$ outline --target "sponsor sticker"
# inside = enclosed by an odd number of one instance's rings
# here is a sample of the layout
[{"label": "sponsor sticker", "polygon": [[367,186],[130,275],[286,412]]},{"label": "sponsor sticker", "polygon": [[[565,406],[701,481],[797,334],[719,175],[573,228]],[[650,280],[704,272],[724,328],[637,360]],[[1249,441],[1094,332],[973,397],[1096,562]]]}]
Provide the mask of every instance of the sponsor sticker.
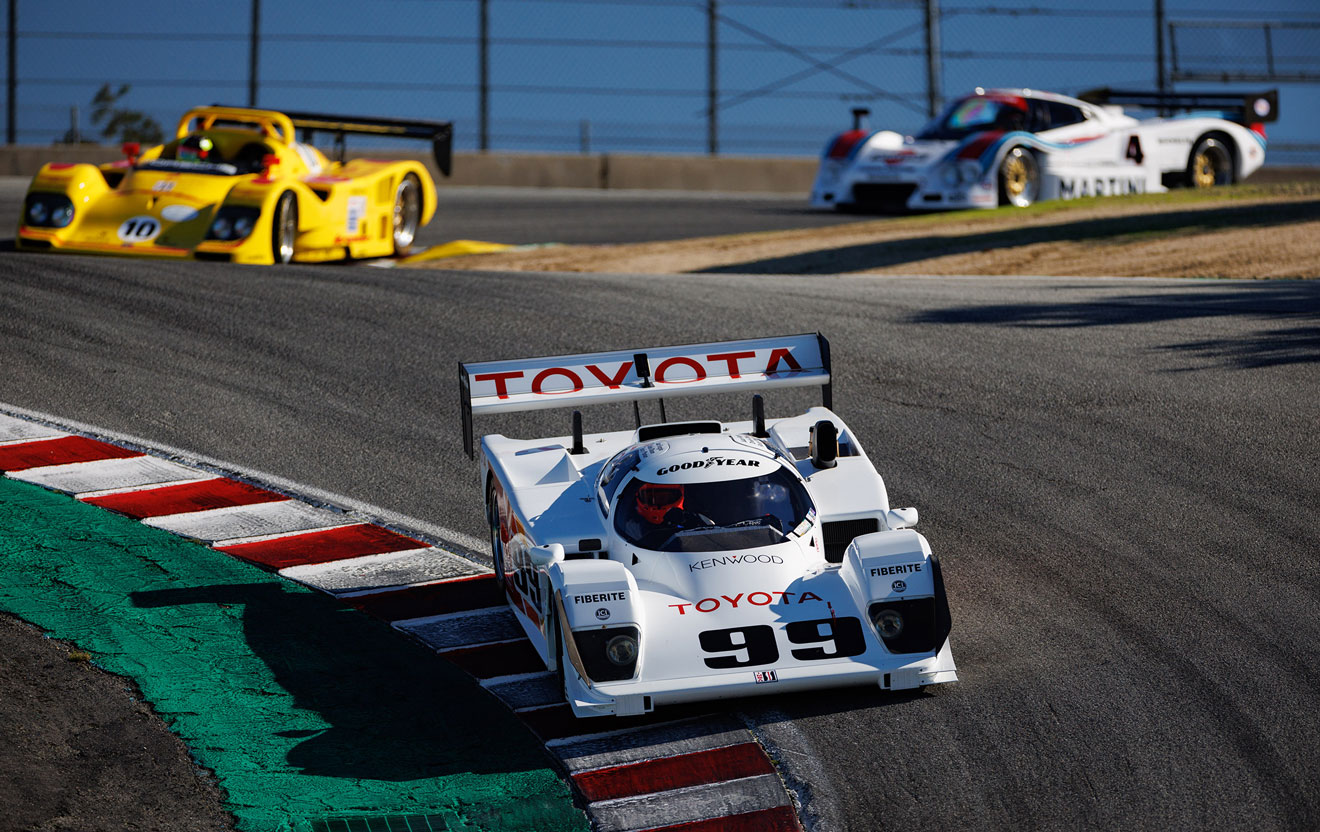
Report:
[{"label": "sponsor sticker", "polygon": [[365,216],[367,208],[367,196],[349,196],[347,202],[346,230],[348,234],[357,234],[361,222]]},{"label": "sponsor sticker", "polygon": [[596,608],[595,615],[596,618],[603,621],[609,619],[611,615],[610,610],[604,607]]},{"label": "sponsor sticker", "polygon": [[613,602],[618,601],[625,601],[627,598],[627,591],[614,591],[608,592],[578,595],[573,595],[573,604],[596,604]]},{"label": "sponsor sticker", "polygon": [[713,598],[704,598],[694,603],[669,604],[668,607],[677,609],[679,615],[686,615],[689,607],[701,613],[711,613],[723,607],[736,610],[741,603],[752,606],[787,605],[824,601],[821,597],[810,591],[800,593],[784,591],[754,591],[749,593],[740,592],[733,595],[722,594]]},{"label": "sponsor sticker", "polygon": [[764,683],[770,683],[777,682],[777,672],[773,670],[768,670],[764,671],[755,671],[754,674],[755,683],[759,684]]},{"label": "sponsor sticker", "polygon": [[893,575],[899,575],[911,573],[922,573],[922,563],[911,563],[888,566],[872,567],[869,571],[871,576],[876,577],[881,577]]},{"label": "sponsor sticker", "polygon": [[[699,560],[689,565],[690,572],[694,572],[720,566],[732,565],[783,564],[783,558],[777,555],[760,553],[751,555],[743,554],[737,554],[725,556],[720,556]],[[761,523],[759,518],[754,521],[754,523]]]},{"label": "sponsor sticker", "polygon": [[702,460],[692,461],[661,468],[656,471],[656,475],[661,476],[682,470],[699,469],[721,466],[741,466],[760,467],[762,461],[753,459],[712,456]]},{"label": "sponsor sticker", "polygon": [[892,590],[897,593],[903,593],[906,589],[906,583],[902,580],[895,580],[891,585]]}]

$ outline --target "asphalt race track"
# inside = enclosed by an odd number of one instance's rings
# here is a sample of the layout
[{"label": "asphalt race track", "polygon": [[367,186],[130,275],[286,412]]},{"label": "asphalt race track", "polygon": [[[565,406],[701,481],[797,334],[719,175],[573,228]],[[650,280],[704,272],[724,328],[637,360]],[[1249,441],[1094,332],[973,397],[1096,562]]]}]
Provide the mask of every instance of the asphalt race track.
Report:
[{"label": "asphalt race track", "polygon": [[[899,506],[915,505],[948,582],[960,683],[913,694],[835,691],[732,703],[764,741],[805,804],[810,829],[1310,829],[1320,826],[1320,483],[1317,394],[1320,389],[1320,283],[1001,278],[972,279],[491,274],[332,266],[275,268],[15,254],[0,254],[0,402],[142,438],[396,512],[469,542],[486,536],[474,466],[461,452],[456,362],[821,330],[833,347],[836,409],[860,437]],[[567,433],[568,415],[551,411],[479,422],[479,429],[527,436]],[[671,400],[670,417],[747,417],[746,401]],[[559,194],[565,216],[615,215],[613,202]],[[635,218],[659,239],[668,235],[662,199],[637,203]],[[768,396],[772,417],[814,402],[806,390]],[[586,411],[587,430],[628,425],[626,410]],[[522,211],[509,211],[503,242],[523,242]],[[491,197],[482,222],[496,240],[501,213]],[[792,211],[790,201],[752,200],[761,209]]]},{"label": "asphalt race track", "polygon": [[[823,226],[859,220],[855,215],[809,209],[801,196],[777,194],[718,194],[698,192],[616,191],[587,191],[561,189],[489,188],[442,188],[439,193],[436,217],[418,233],[417,247],[427,247],[458,239],[514,244],[556,243],[587,244],[653,241],[710,235]],[[0,239],[11,238],[29,180],[22,177],[0,177]]]}]

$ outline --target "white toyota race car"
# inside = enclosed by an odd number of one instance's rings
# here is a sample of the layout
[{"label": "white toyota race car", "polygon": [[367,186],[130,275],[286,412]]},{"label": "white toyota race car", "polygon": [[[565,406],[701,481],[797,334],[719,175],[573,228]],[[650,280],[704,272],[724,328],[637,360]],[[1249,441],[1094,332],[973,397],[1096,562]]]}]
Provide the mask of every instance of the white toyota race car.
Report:
[{"label": "white toyota race car", "polygon": [[[583,434],[580,411],[573,414],[571,435],[544,440],[483,435],[478,450],[495,567],[509,604],[548,669],[558,672],[575,716],[638,715],[668,704],[844,685],[872,685],[891,691],[957,680],[948,640],[951,623],[940,567],[924,536],[912,530],[916,509],[890,509],[885,484],[843,420],[831,411],[829,344],[818,333],[653,349],[464,364],[460,366],[466,451],[475,457],[473,418],[485,414],[622,401],[660,399],[661,422],[613,432]],[[664,422],[664,397],[820,384],[825,404],[797,416],[766,420],[760,395],[752,396],[749,422]]]},{"label": "white toyota race car", "polygon": [[[979,89],[955,101],[914,136],[864,129],[867,109],[853,109],[853,128],[836,135],[826,144],[810,199],[812,206],[857,210],[918,210],[992,208],[1003,204],[1024,207],[1042,200],[1164,191],[1175,186],[1207,187],[1238,182],[1263,165],[1266,141],[1264,123],[1277,119],[1277,91],[1248,95],[1212,93],[1148,93],[1097,89],[1076,98],[1027,89]],[[1184,113],[1170,117],[1139,120],[1123,112],[1122,105]]]}]

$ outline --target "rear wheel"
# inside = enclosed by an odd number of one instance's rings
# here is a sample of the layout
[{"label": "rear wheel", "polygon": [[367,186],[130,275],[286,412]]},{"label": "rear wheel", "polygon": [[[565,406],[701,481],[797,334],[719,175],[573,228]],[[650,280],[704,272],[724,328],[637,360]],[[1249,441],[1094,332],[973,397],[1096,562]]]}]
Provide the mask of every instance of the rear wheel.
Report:
[{"label": "rear wheel", "polygon": [[1233,184],[1235,178],[1232,154],[1227,144],[1214,136],[1205,136],[1198,140],[1190,154],[1186,177],[1188,186],[1195,188],[1207,188],[1219,185]]},{"label": "rear wheel", "polygon": [[422,211],[422,194],[419,180],[415,174],[407,174],[397,188],[393,216],[393,232],[394,250],[396,255],[404,254],[411,246],[415,239]]},{"label": "rear wheel", "polygon": [[1033,204],[1039,198],[1040,182],[1039,166],[1034,154],[1030,150],[1019,146],[1010,150],[1001,161],[998,173],[1000,204],[1027,207]]},{"label": "rear wheel", "polygon": [[292,262],[298,225],[296,196],[291,192],[286,191],[279,197],[274,214],[272,230],[272,254],[275,264],[286,264]]}]

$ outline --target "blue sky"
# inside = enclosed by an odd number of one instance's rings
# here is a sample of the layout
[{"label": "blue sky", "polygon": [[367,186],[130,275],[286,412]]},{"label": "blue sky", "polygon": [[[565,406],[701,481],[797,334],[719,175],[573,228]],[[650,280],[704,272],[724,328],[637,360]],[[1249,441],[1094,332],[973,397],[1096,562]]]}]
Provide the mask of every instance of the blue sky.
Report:
[{"label": "blue sky", "polygon": [[[586,145],[591,151],[704,152],[706,146],[707,22],[704,0],[490,0],[491,67],[490,130],[492,150],[574,152]],[[732,155],[815,155],[830,132],[845,126],[852,106],[870,106],[873,124],[910,132],[924,122],[926,103],[922,4],[903,0],[719,0],[720,151]],[[247,101],[250,4],[138,0],[130,17],[118,3],[18,0],[17,119],[19,143],[46,144],[69,128],[71,106],[79,106],[84,132],[91,97],[102,81],[132,84],[127,103],[154,116],[168,131],[183,109],[198,103]],[[458,149],[473,149],[477,141],[478,0],[261,0],[260,106],[454,120]],[[1027,86],[1071,93],[1099,85],[1154,87],[1154,0],[1120,0],[1101,9],[1078,0],[942,1],[942,94],[954,97],[976,86]],[[1317,150],[1300,156],[1278,150],[1269,160],[1320,164],[1320,82],[1234,85],[1238,88],[1280,87],[1282,120],[1269,128],[1272,142],[1317,144]],[[1241,0],[1166,0],[1166,17],[1181,23],[1283,20],[1320,25],[1320,7],[1312,0],[1262,0],[1263,6],[1244,10]],[[1181,62],[1232,70],[1260,64],[1259,31],[1183,28]],[[1320,75],[1320,27],[1275,30],[1276,67]],[[1188,81],[1175,89],[1221,89],[1225,85]]]}]

